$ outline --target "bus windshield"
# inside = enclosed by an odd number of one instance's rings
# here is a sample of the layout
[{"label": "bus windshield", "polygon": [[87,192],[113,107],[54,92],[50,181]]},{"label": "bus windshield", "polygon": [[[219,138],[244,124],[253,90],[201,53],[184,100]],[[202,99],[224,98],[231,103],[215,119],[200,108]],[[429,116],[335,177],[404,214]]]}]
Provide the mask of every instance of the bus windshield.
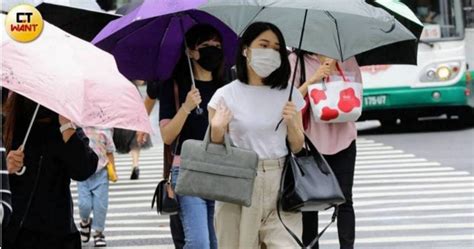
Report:
[{"label": "bus windshield", "polygon": [[425,26],[420,40],[438,40],[462,38],[464,34],[463,23],[463,16],[461,2],[460,0],[403,0],[404,3],[412,9]]}]

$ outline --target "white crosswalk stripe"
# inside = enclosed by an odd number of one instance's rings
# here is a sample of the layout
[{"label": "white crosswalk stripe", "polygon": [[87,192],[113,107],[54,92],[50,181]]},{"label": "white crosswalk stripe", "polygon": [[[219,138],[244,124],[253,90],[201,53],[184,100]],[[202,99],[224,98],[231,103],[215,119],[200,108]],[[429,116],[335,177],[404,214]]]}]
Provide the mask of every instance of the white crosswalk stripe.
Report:
[{"label": "white crosswalk stripe", "polygon": [[[380,248],[402,243],[413,248],[423,248],[419,245],[465,241],[474,245],[474,177],[467,172],[456,170],[449,165],[443,165],[375,141],[369,139],[359,138],[357,142],[358,149],[356,165],[354,192],[354,204],[357,220],[357,248]],[[151,210],[151,197],[162,173],[162,147],[158,146],[141,153],[140,162],[140,180],[129,180],[131,169],[131,159],[129,155],[116,155],[119,182],[110,185],[109,210],[106,225],[106,237],[110,248],[173,248],[167,216],[158,216],[155,210]],[[334,224],[319,242],[327,248],[337,248],[337,230]],[[79,220],[77,205],[77,194],[76,183],[72,183],[71,188],[75,205],[75,220]],[[320,213],[320,223],[328,221],[331,211]]]}]

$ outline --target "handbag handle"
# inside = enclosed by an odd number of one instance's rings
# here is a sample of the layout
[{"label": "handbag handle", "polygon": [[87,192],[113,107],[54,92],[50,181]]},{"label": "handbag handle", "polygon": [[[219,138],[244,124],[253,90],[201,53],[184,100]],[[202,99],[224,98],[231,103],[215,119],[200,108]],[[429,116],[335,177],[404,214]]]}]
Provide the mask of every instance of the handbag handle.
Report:
[{"label": "handbag handle", "polygon": [[[232,153],[231,145],[232,143],[231,139],[228,132],[225,132],[224,137],[224,146],[226,150],[226,155],[228,155]],[[203,140],[203,145],[205,149],[205,151],[208,151],[208,147],[211,142],[211,136],[210,138],[211,130],[211,126],[209,125],[206,132],[205,136]]]},{"label": "handbag handle", "polygon": [[[327,167],[328,164],[324,158],[319,152],[313,144],[306,134],[304,134],[304,146],[306,150],[306,153],[310,153],[314,158],[316,162],[320,162],[321,161],[325,163],[317,163],[317,165],[321,172],[325,174],[326,175],[330,174],[330,170]],[[292,153],[289,143],[288,139],[286,139],[286,144],[288,152],[288,155],[293,156],[294,156],[294,153]],[[308,149],[309,146],[309,151]]]},{"label": "handbag handle", "polygon": [[[343,79],[344,82],[349,82],[346,76],[345,75],[344,71],[343,71],[337,62],[336,63],[336,67],[339,73]],[[329,76],[326,78],[326,82],[329,82],[330,81],[330,77]]]}]

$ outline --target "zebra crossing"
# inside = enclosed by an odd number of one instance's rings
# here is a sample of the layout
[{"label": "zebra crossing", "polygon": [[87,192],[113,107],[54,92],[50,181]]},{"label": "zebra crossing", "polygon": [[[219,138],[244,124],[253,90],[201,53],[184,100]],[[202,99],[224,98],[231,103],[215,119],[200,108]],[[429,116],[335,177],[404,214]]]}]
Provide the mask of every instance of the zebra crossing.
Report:
[{"label": "zebra crossing", "polygon": [[[469,172],[459,171],[449,165],[443,165],[372,140],[360,138],[357,141],[357,154],[354,189],[354,207],[356,211],[356,248],[474,248],[474,178]],[[119,181],[110,185],[109,208],[105,233],[109,248],[172,248],[172,243],[167,216],[158,216],[155,210],[151,210],[151,201],[156,185],[161,178],[162,170],[162,147],[158,146],[141,153],[140,162],[140,180],[129,181],[131,170],[131,159],[129,155],[116,155],[116,166],[118,171]],[[337,232],[336,225],[333,225],[320,240],[321,248],[338,248]],[[75,205],[75,218],[78,223],[77,197],[76,184],[72,183],[71,188]],[[320,213],[321,226],[330,219],[330,211]]]}]

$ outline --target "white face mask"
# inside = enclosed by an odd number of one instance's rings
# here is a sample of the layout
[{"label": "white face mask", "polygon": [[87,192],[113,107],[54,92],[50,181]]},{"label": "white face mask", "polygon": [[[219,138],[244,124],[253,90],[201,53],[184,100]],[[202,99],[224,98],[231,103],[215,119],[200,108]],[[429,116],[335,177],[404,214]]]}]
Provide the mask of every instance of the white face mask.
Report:
[{"label": "white face mask", "polygon": [[258,76],[265,78],[267,77],[277,69],[281,66],[281,60],[280,53],[272,49],[250,48],[252,53],[251,54],[251,58],[249,64]]}]

